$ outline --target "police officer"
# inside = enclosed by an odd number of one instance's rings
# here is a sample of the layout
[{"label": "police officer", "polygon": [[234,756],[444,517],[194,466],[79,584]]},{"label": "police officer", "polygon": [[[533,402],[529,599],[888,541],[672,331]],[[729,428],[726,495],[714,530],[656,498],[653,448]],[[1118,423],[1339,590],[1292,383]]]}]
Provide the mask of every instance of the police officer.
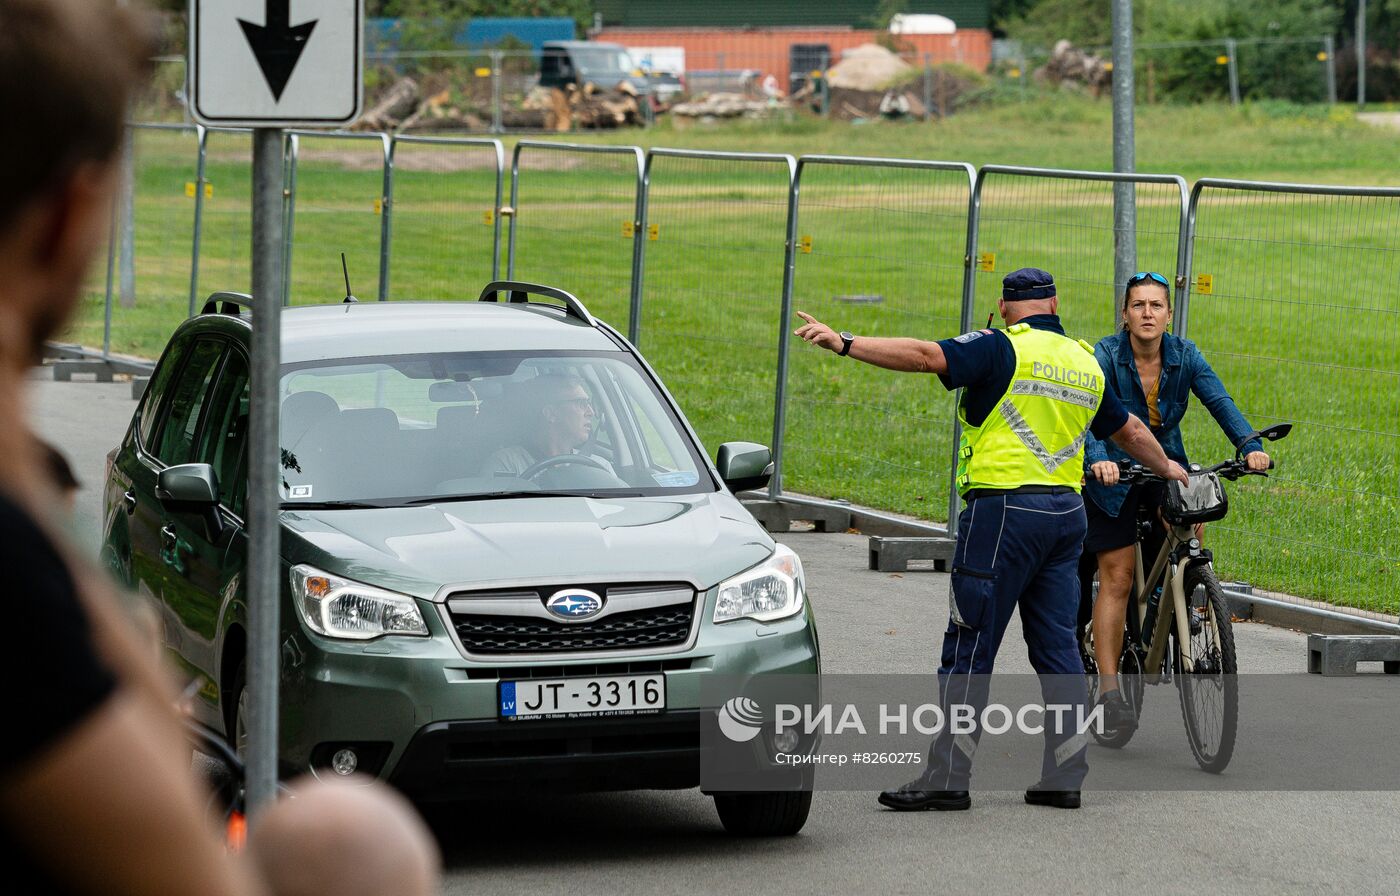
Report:
[{"label": "police officer", "polygon": [[[1112,440],[1158,475],[1185,482],[1187,474],[1166,456],[1148,428],[1105,391],[1103,374],[1088,344],[1066,337],[1057,315],[1058,301],[1052,276],[1041,269],[1023,268],[1005,276],[998,309],[1007,329],[975,331],[939,342],[838,333],[804,312],[796,336],[838,354],[891,370],[936,373],[946,389],[964,388],[957,413],[962,424],[957,485],[966,505],[960,516],[950,589],[950,616],[939,669],[940,699],[947,720],[953,704],[973,707],[974,719],[980,719],[997,650],[1013,609],[1019,606],[1030,659],[1041,680],[1046,705],[1067,704],[1077,709],[1065,716],[1045,715],[1045,745],[1041,781],[1025,792],[1027,803],[1078,808],[1087,742],[1074,725],[1086,702],[1082,665],[1076,641],[1077,565],[1087,524],[1080,493],[1085,433]],[[968,781],[981,728],[958,734],[946,722],[931,748],[925,772],[915,781],[880,795],[879,803],[896,810],[969,809]]]}]

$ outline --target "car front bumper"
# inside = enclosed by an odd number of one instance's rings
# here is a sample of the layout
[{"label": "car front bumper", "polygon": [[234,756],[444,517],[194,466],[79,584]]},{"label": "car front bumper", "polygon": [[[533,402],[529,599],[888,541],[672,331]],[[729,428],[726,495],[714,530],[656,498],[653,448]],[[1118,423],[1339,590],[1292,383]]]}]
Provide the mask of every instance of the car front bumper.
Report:
[{"label": "car front bumper", "polygon": [[[536,662],[502,661],[495,664],[466,660],[442,631],[423,639],[396,638],[364,643],[329,641],[298,629],[283,644],[282,762],[285,773],[311,771],[328,778],[330,757],[347,746],[360,756],[359,771],[382,776],[419,801],[460,799],[505,790],[541,789],[560,791],[685,788],[699,783],[701,686],[706,676],[813,675],[819,671],[817,637],[809,608],[795,618],[768,624],[742,620],[717,626],[704,619],[695,647],[683,653],[660,656],[633,655],[572,661],[545,657]],[[498,684],[522,678],[656,673],[666,676],[667,707],[661,713],[574,719],[501,720],[498,716]]]}]

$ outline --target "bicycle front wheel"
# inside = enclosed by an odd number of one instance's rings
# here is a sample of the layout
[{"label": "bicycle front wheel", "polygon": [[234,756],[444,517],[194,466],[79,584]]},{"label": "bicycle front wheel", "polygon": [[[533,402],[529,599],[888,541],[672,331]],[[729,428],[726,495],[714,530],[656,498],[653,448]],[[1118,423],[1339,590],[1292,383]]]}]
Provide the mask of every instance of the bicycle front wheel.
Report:
[{"label": "bicycle front wheel", "polygon": [[[1189,641],[1184,652],[1177,643],[1178,687],[1183,717],[1190,747],[1197,764],[1206,772],[1219,773],[1229,764],[1235,746],[1238,723],[1238,670],[1231,618],[1221,586],[1209,564],[1197,564],[1186,569],[1184,584],[1187,601]],[[1180,638],[1174,625],[1173,638]]]}]

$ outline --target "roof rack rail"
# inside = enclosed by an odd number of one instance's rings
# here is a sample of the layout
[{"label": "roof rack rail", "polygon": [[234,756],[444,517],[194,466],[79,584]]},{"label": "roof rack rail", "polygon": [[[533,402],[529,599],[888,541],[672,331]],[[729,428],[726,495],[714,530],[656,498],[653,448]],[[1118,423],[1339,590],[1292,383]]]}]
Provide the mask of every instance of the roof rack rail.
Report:
[{"label": "roof rack rail", "polygon": [[509,293],[508,302],[513,304],[517,303],[528,304],[530,295],[544,296],[562,301],[567,315],[574,317],[591,327],[596,327],[596,321],[580,300],[569,292],[552,287],[520,281],[500,280],[488,283],[481,292],[478,301],[499,302],[498,294],[504,291]]},{"label": "roof rack rail", "polygon": [[254,306],[253,298],[246,293],[230,292],[214,292],[207,300],[200,313],[205,314],[219,313],[234,315],[240,314],[240,308],[252,311]]}]

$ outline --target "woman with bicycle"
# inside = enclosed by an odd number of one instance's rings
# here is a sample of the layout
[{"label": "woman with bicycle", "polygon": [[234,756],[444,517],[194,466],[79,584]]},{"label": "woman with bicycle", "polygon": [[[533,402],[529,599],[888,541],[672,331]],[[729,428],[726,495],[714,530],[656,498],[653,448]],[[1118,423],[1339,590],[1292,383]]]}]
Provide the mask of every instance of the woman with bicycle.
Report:
[{"label": "woman with bicycle", "polygon": [[[1147,423],[1169,457],[1185,466],[1187,460],[1179,426],[1192,393],[1204,404],[1233,444],[1242,450],[1249,469],[1259,471],[1269,468],[1269,457],[1220,380],[1194,343],[1166,332],[1172,318],[1170,281],[1157,272],[1139,272],[1127,281],[1121,310],[1122,330],[1099,341],[1094,352],[1106,376],[1106,391],[1113,392],[1129,411]],[[1114,730],[1136,727],[1136,715],[1119,691],[1118,672],[1128,600],[1134,576],[1134,555],[1140,507],[1154,520],[1151,538],[1159,544],[1163,533],[1157,511],[1163,499],[1163,484],[1120,485],[1118,461],[1128,458],[1116,445],[1087,435],[1085,449],[1086,482],[1083,494],[1088,523],[1080,570],[1085,582],[1084,601],[1089,602],[1089,582],[1097,567],[1100,589],[1092,613],[1094,659],[1100,672],[1099,693],[1105,708],[1105,726]]]}]

